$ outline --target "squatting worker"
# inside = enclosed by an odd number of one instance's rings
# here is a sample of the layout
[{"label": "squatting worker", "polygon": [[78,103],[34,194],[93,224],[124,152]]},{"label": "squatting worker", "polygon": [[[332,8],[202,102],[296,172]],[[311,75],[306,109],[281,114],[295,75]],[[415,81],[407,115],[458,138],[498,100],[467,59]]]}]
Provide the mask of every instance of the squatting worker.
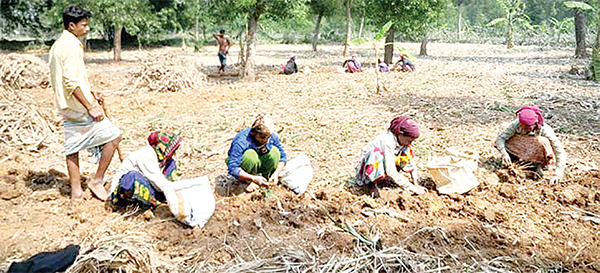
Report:
[{"label": "squatting worker", "polygon": [[415,155],[410,144],[421,135],[417,122],[405,116],[398,116],[391,121],[389,129],[375,138],[362,149],[360,159],[356,171],[356,177],[354,181],[356,185],[365,187],[370,190],[370,194],[374,197],[379,196],[378,184],[391,179],[393,182],[407,191],[416,194],[424,194],[427,190],[423,187],[417,184],[418,179],[417,171],[414,161]]},{"label": "squatting worker", "polygon": [[226,161],[229,173],[238,179],[239,182],[250,183],[246,189],[247,192],[254,191],[258,186],[267,187],[277,184],[279,174],[283,169],[287,161],[287,157],[282,145],[279,137],[274,131],[274,124],[271,118],[268,114],[259,114],[256,118],[251,127],[240,131],[234,138],[230,147]]},{"label": "squatting worker", "polygon": [[520,161],[534,164],[534,168],[543,168],[556,163],[556,168],[553,176],[549,181],[553,183],[560,181],[563,177],[566,164],[566,156],[564,148],[562,144],[551,127],[545,123],[542,112],[538,106],[534,105],[528,105],[520,108],[516,113],[517,117],[500,135],[496,141],[495,146],[501,153],[504,164],[509,164],[513,161]]},{"label": "squatting worker", "polygon": [[219,73],[220,72],[225,72],[226,62],[228,51],[231,45],[231,43],[229,39],[225,36],[225,30],[221,29],[219,33],[220,34],[213,34],[213,36],[217,41],[219,48],[218,55],[220,63]]},{"label": "squatting worker", "polygon": [[57,105],[64,122],[65,138],[65,150],[67,167],[71,188],[71,199],[82,199],[83,193],[80,181],[79,158],[79,150],[88,149],[99,157],[99,164],[95,174],[88,185],[95,196],[101,200],[105,200],[107,196],[103,181],[105,173],[113,157],[114,152],[121,139],[121,131],[106,118],[100,105],[103,101],[99,94],[91,92],[84,63],[84,45],[81,40],[89,33],[89,13],[78,6],[70,5],[63,10],[63,19],[64,31],[50,49],[49,58],[51,74],[51,81],[55,94]]}]

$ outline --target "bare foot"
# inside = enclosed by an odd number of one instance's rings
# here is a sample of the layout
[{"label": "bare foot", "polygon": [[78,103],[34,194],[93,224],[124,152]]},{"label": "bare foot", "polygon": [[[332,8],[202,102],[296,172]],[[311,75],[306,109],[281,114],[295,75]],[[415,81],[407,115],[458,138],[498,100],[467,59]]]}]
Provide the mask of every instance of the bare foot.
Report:
[{"label": "bare foot", "polygon": [[74,201],[78,201],[83,200],[83,192],[81,188],[77,190],[76,189],[72,189],[71,192],[71,200]]},{"label": "bare foot", "polygon": [[104,184],[102,180],[96,180],[92,179],[88,184],[88,186],[92,192],[98,199],[105,202],[108,195],[105,189],[103,184]]}]

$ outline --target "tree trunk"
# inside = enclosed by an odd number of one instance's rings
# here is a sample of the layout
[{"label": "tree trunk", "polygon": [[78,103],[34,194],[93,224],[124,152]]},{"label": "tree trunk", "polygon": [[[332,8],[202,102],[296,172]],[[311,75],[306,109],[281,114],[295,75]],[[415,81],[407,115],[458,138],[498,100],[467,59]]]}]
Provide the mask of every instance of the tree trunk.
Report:
[{"label": "tree trunk", "polygon": [[346,59],[349,55],[348,48],[351,38],[351,5],[350,0],[346,0],[344,3],[345,8],[346,12],[346,37],[344,45],[344,50],[343,54]]},{"label": "tree trunk", "polygon": [[258,20],[261,15],[255,12],[250,16],[250,20],[248,28],[247,42],[246,47],[246,60],[244,64],[244,73],[242,74],[244,79],[249,81],[253,81],[254,79],[253,61],[255,36],[256,29]]},{"label": "tree trunk", "polygon": [[319,36],[321,22],[323,17],[324,11],[321,11],[318,16],[317,18],[317,22],[315,28],[312,46],[313,47],[313,51],[317,51],[318,40]]},{"label": "tree trunk", "polygon": [[513,40],[513,29],[512,23],[509,18],[507,24],[507,32],[506,36],[507,40],[506,42],[507,44],[507,48],[510,49],[514,47]]},{"label": "tree trunk", "polygon": [[238,62],[240,66],[241,67],[245,67],[245,63],[244,44],[245,37],[244,35],[247,31],[247,24],[244,24],[238,36],[239,37],[239,41],[240,51],[238,58]]},{"label": "tree trunk", "polygon": [[121,39],[122,27],[120,26],[115,26],[114,29],[114,60],[117,61],[121,61]]},{"label": "tree trunk", "polygon": [[586,58],[587,56],[586,48],[585,43],[585,27],[584,16],[583,12],[579,9],[573,9],[575,25],[576,43],[576,47],[575,58]]},{"label": "tree trunk", "polygon": [[196,3],[195,17],[194,24],[194,33],[195,43],[198,44],[199,40],[199,9],[200,5],[199,0],[197,0]]},{"label": "tree trunk", "polygon": [[422,41],[420,48],[420,52],[419,55],[422,56],[427,56],[427,45],[429,41],[429,37],[428,34],[425,34]]},{"label": "tree trunk", "polygon": [[361,19],[360,25],[359,29],[358,38],[361,38],[362,36],[364,24],[365,16],[364,18],[364,14]]},{"label": "tree trunk", "polygon": [[462,22],[462,14],[463,6],[461,3],[458,8],[458,14],[457,31],[457,36],[459,43],[461,40]]},{"label": "tree trunk", "polygon": [[596,57],[600,57],[597,55],[600,54],[600,24],[598,24],[597,27],[596,37],[595,44],[593,52]]},{"label": "tree trunk", "polygon": [[389,65],[393,64],[392,63],[393,58],[394,40],[395,26],[392,26],[389,30],[385,40],[385,45],[384,62],[385,62]]}]

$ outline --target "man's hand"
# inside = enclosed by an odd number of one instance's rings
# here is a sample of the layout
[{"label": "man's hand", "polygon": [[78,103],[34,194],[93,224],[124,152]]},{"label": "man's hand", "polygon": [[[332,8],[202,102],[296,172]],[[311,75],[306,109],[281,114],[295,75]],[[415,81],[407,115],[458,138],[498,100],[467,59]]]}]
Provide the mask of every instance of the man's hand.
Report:
[{"label": "man's hand", "polygon": [[92,94],[94,98],[98,103],[99,105],[103,105],[104,103],[104,96],[100,93],[96,92],[92,92]]},{"label": "man's hand", "polygon": [[276,185],[279,181],[279,177],[278,179],[279,173],[273,173],[269,179],[268,182],[272,185]]},{"label": "man's hand", "polygon": [[104,114],[102,110],[102,109],[95,107],[88,110],[88,114],[92,117],[94,121],[98,122],[103,120],[104,118]]},{"label": "man's hand", "polygon": [[267,187],[270,186],[266,179],[264,177],[257,175],[253,177],[252,182],[258,185],[263,187]]},{"label": "man's hand", "polygon": [[502,159],[505,166],[511,165],[512,161],[509,154],[506,152],[504,152],[502,156]]}]

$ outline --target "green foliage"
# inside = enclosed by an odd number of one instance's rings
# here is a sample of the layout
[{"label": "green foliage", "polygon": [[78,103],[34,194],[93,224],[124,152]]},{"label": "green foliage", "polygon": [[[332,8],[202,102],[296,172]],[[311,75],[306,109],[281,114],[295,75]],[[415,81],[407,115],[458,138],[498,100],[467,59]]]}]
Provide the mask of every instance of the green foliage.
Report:
[{"label": "green foliage", "polygon": [[430,30],[439,26],[440,20],[443,16],[445,11],[449,8],[451,4],[449,0],[366,0],[367,9],[369,10],[370,18],[376,25],[383,25],[392,19],[394,22],[394,27],[398,32],[414,39],[419,39]]},{"label": "green foliage", "polygon": [[566,1],[562,4],[566,7],[570,9],[579,9],[583,11],[593,11],[594,9],[593,7],[584,2],[574,1]]},{"label": "green foliage", "polygon": [[28,33],[34,37],[38,37],[46,32],[48,28],[44,26],[41,14],[42,14],[51,8],[51,3],[44,0],[0,0],[0,32],[8,34],[21,36]]},{"label": "green foliage", "polygon": [[393,25],[395,23],[392,21],[390,21],[386,23],[374,37],[373,39],[376,41],[379,41],[386,36],[389,30]]}]

